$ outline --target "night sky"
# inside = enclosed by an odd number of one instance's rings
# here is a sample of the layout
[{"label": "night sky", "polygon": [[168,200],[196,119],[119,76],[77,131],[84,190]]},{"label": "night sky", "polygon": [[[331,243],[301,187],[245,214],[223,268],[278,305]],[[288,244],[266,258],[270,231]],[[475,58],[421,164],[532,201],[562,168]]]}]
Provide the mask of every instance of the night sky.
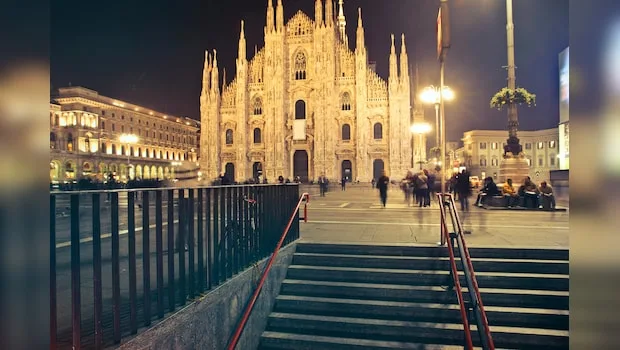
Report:
[{"label": "night sky", "polygon": [[[229,83],[234,75],[240,20],[245,19],[248,59],[253,55],[255,45],[263,46],[263,30],[267,0],[238,0],[234,1],[196,0],[171,1],[151,0],[88,2],[81,0],[56,0],[51,3],[51,88],[80,85],[96,90],[105,95],[152,108],[169,114],[199,119],[199,100],[205,49],[217,49],[221,76],[224,67]],[[506,129],[506,112],[489,108],[489,98],[506,83],[506,17],[505,0],[451,0],[452,47],[448,54],[446,66],[446,84],[456,91],[457,99],[446,106],[447,133],[450,140],[459,140],[463,132],[472,129]],[[517,84],[537,94],[537,107],[519,109],[520,130],[528,130],[557,127],[559,119],[558,53],[568,46],[568,0],[516,0],[513,6],[514,13]],[[358,6],[362,10],[369,60],[376,61],[379,75],[387,79],[390,47],[390,33],[405,33],[410,62],[419,64],[420,87],[439,83],[439,65],[436,59],[435,24],[439,0],[345,0],[345,12],[350,44],[354,50]],[[300,9],[314,19],[314,0],[284,0],[285,22]],[[426,108],[427,121],[434,121],[434,109]],[[401,47],[397,39],[397,53]]]}]

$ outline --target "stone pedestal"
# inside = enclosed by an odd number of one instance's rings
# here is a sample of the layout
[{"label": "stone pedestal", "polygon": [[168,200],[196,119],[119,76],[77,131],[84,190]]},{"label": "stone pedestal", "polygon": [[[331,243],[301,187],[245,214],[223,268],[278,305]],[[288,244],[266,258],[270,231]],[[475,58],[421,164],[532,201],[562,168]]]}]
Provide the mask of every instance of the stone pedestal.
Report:
[{"label": "stone pedestal", "polygon": [[509,152],[508,151],[500,164],[500,167],[498,175],[498,183],[504,183],[508,179],[512,179],[514,184],[518,184],[522,183],[523,179],[529,175],[529,171],[530,167],[524,154],[522,153],[516,156]]}]

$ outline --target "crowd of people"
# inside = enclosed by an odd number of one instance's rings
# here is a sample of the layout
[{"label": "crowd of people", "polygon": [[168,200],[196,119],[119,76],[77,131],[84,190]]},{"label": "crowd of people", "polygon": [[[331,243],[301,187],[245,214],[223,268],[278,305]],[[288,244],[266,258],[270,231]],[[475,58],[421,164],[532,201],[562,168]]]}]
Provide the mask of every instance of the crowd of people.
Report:
[{"label": "crowd of people", "polygon": [[[483,187],[479,192],[476,201],[474,205],[481,207],[491,202],[495,198],[501,199],[500,204],[506,208],[520,207],[538,209],[555,209],[555,199],[552,188],[546,181],[542,181],[538,186],[528,175],[516,190],[512,179],[508,179],[500,188],[494,181],[492,177],[485,178]],[[469,203],[468,199],[472,194],[472,187],[469,179],[470,175],[465,169],[462,172],[453,176],[450,181],[450,192],[454,193],[459,200],[463,211],[468,211],[469,207]]]}]

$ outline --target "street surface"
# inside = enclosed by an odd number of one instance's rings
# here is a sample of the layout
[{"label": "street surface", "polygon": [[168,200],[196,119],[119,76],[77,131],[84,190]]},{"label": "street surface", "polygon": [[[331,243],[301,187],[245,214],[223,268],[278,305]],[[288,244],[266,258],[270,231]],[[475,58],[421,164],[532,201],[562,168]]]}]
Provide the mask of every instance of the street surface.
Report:
[{"label": "street surface", "polygon": [[[333,186],[324,198],[319,196],[318,186],[301,186],[300,192],[309,192],[311,196],[308,212],[308,223],[301,223],[301,236],[304,241],[417,244],[436,244],[439,240],[439,210],[435,201],[430,208],[409,207],[405,204],[402,192],[395,186],[389,191],[387,208],[381,208],[378,191],[367,184],[347,185],[347,191],[341,191],[339,186]],[[569,247],[569,213],[504,210],[487,210],[471,207],[470,212],[461,216],[465,229],[472,232],[465,237],[469,246],[538,247]],[[70,225],[68,200],[58,198],[57,205],[56,224],[58,335],[61,348],[70,348],[71,322],[71,274]],[[81,242],[80,246],[81,276],[82,328],[83,342],[92,346],[93,322],[93,285],[91,199],[85,196],[80,203]],[[112,338],[112,298],[110,224],[110,214],[109,205],[102,196],[101,212],[102,226],[102,268],[104,339],[109,346]],[[129,335],[129,280],[127,226],[127,201],[121,197],[119,201],[121,294],[122,304],[121,312],[123,336]],[[136,284],[138,307],[138,327],[143,325],[142,299],[143,291],[142,209],[136,207]],[[156,291],[156,274],[154,197],[150,211],[150,260],[151,290]],[[164,282],[167,282],[167,203],[163,205]],[[157,297],[153,292],[152,320],[155,324],[155,308]],[[178,254],[175,254],[175,275],[178,279]],[[187,275],[189,259],[186,251],[185,258]],[[165,291],[164,302],[167,310],[167,292]],[[175,219],[175,237],[179,226]],[[197,267],[197,256],[193,262]]]}]

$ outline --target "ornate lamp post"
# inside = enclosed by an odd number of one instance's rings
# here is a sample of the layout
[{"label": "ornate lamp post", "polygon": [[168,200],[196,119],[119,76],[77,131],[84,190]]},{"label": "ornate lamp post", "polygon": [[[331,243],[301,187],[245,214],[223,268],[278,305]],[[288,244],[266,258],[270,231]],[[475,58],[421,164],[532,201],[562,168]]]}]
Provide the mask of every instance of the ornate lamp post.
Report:
[{"label": "ornate lamp post", "polygon": [[119,138],[119,141],[127,146],[127,181],[131,180],[130,179],[130,170],[131,166],[130,161],[130,157],[131,153],[130,146],[138,143],[138,136],[137,136],[133,134],[121,134]]},{"label": "ornate lamp post", "polygon": [[522,149],[517,136],[518,126],[518,122],[517,105],[525,104],[529,106],[535,104],[536,95],[530,93],[525,89],[516,87],[515,61],[514,54],[514,28],[512,12],[512,0],[506,0],[507,26],[506,24],[507,38],[507,70],[508,74],[507,83],[507,87],[503,88],[492,97],[490,103],[491,108],[497,108],[501,110],[504,106],[507,107],[508,113],[508,135],[507,144],[504,148],[504,159],[503,163],[500,167],[500,181],[505,181],[509,178],[514,177],[522,177],[527,175],[529,165],[526,166]]},{"label": "ornate lamp post", "polygon": [[420,170],[422,170],[422,164],[424,163],[422,155],[422,151],[423,135],[424,135],[431,131],[431,125],[427,123],[415,123],[410,127],[410,131],[413,133],[418,135],[419,139],[420,147],[418,148],[419,150],[419,158]]}]

